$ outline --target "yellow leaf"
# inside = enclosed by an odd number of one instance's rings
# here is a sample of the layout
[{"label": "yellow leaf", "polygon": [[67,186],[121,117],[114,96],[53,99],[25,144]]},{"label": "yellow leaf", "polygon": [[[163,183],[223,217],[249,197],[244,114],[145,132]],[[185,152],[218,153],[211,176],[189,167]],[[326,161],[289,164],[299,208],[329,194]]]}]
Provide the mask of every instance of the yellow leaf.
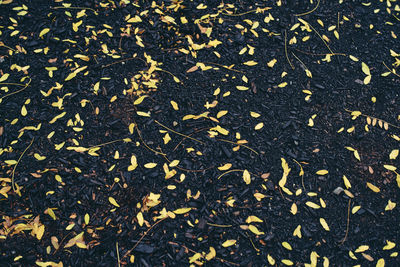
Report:
[{"label": "yellow leaf", "polygon": [[320,170],[315,173],[318,175],[324,175],[328,174],[328,170],[322,169],[324,170]]},{"label": "yellow leaf", "polygon": [[399,149],[395,149],[393,150],[392,150],[389,156],[390,159],[396,159],[399,153]]},{"label": "yellow leaf", "polygon": [[387,246],[386,244],[383,248],[383,250],[389,250],[393,249],[396,245],[395,243],[390,241],[386,240]]},{"label": "yellow leaf", "polygon": [[147,163],[143,165],[145,166],[144,167],[148,169],[151,169],[157,166],[157,163]]},{"label": "yellow leaf", "polygon": [[376,267],[384,267],[385,265],[385,260],[382,258],[380,258],[377,262]]},{"label": "yellow leaf", "polygon": [[146,117],[150,117],[150,112],[146,113],[147,112],[137,111],[137,114],[140,116]]},{"label": "yellow leaf", "polygon": [[260,193],[254,193],[254,197],[258,200],[256,201],[260,201],[267,196],[263,195],[265,194]]},{"label": "yellow leaf", "polygon": [[250,89],[248,87],[244,86],[236,86],[237,89],[241,91],[244,91]]},{"label": "yellow leaf", "polygon": [[343,176],[343,180],[345,185],[347,189],[351,188],[351,184],[348,179],[344,174]]},{"label": "yellow leaf", "polygon": [[48,28],[46,28],[42,30],[41,31],[39,35],[39,38],[43,36],[49,32],[51,30]]},{"label": "yellow leaf", "polygon": [[27,110],[25,105],[23,105],[21,109],[21,114],[22,116],[26,116],[27,114]]},{"label": "yellow leaf", "polygon": [[292,247],[288,242],[284,241],[283,243],[282,241],[282,246],[288,250],[292,250]]},{"label": "yellow leaf", "polygon": [[274,258],[269,254],[267,256],[268,261],[270,265],[274,266],[276,262]]},{"label": "yellow leaf", "polygon": [[144,218],[142,212],[140,212],[136,215],[137,221],[138,219],[138,223],[141,227],[142,226],[144,222]]},{"label": "yellow leaf", "polygon": [[330,231],[330,229],[325,219],[324,218],[320,218],[320,223],[322,226],[326,231]]},{"label": "yellow leaf", "polygon": [[227,163],[222,166],[218,167],[219,170],[224,171],[229,169],[233,166],[232,165],[231,163]]},{"label": "yellow leaf", "polygon": [[251,183],[251,179],[250,174],[247,170],[244,170],[243,173],[243,179],[247,185]]},{"label": "yellow leaf", "polygon": [[216,250],[212,247],[210,247],[210,251],[205,257],[207,261],[209,261],[214,258],[215,258],[216,254]]},{"label": "yellow leaf", "polygon": [[368,188],[370,188],[373,192],[377,193],[380,192],[380,189],[374,185],[368,182],[367,183]]},{"label": "yellow leaf", "polygon": [[71,73],[66,77],[65,81],[68,81],[72,79],[77,75],[75,74],[77,73],[73,72]]},{"label": "yellow leaf", "polygon": [[291,207],[291,208],[290,212],[294,215],[296,215],[298,210],[297,207],[296,203],[293,203]]},{"label": "yellow leaf", "polygon": [[169,163],[169,167],[174,167],[178,165],[180,161],[178,160],[174,160]]},{"label": "yellow leaf", "polygon": [[395,203],[390,200],[388,200],[388,203],[386,207],[385,206],[385,211],[389,211],[394,209],[396,207],[396,203]]},{"label": "yellow leaf", "polygon": [[250,61],[245,62],[242,64],[249,66],[254,66],[258,64],[258,63],[252,60]]},{"label": "yellow leaf", "polygon": [[261,122],[262,123],[258,123],[255,127],[254,129],[257,130],[259,130],[263,128],[264,126],[265,125]]},{"label": "yellow leaf", "polygon": [[273,68],[273,67],[277,61],[276,59],[273,59],[267,63],[267,66],[271,68]]},{"label": "yellow leaf", "polygon": [[190,211],[192,208],[180,208],[175,210],[174,209],[173,213],[178,214],[184,214]]},{"label": "yellow leaf", "polygon": [[195,262],[204,256],[200,253],[195,253],[193,256],[189,257],[189,263],[191,263]]},{"label": "yellow leaf", "polygon": [[293,236],[297,236],[298,238],[302,238],[301,229],[301,225],[298,225],[294,231],[293,234]]},{"label": "yellow leaf", "polygon": [[257,227],[253,226],[254,225],[249,225],[249,228],[248,229],[252,232],[257,235],[261,235],[265,234],[265,233],[258,230]]},{"label": "yellow leaf", "polygon": [[251,111],[250,113],[251,117],[256,118],[260,117],[261,115],[258,113]]},{"label": "yellow leaf", "polygon": [[7,80],[9,76],[9,75],[10,74],[6,73],[0,77],[0,82],[3,82]]},{"label": "yellow leaf", "polygon": [[353,153],[356,159],[360,161],[361,161],[360,158],[359,154],[357,150],[356,149]]},{"label": "yellow leaf", "polygon": [[250,216],[246,219],[246,223],[251,224],[249,223],[257,222],[261,223],[264,221],[259,218],[253,215],[252,215]]},{"label": "yellow leaf", "polygon": [[310,207],[314,209],[318,209],[321,207],[319,205],[314,203],[310,201],[307,201],[305,204]]},{"label": "yellow leaf", "polygon": [[82,23],[82,20],[79,21],[75,23],[72,23],[72,27],[75,33],[76,32],[77,32],[79,27]]},{"label": "yellow leaf", "polygon": [[86,225],[88,225],[90,220],[90,215],[86,213],[84,217],[84,221]]},{"label": "yellow leaf", "polygon": [[229,247],[236,244],[237,241],[232,239],[231,240],[227,240],[221,245],[224,247]]},{"label": "yellow leaf", "polygon": [[371,76],[370,70],[368,66],[363,62],[362,63],[362,71],[363,71],[365,75],[370,76]]},{"label": "yellow leaf", "polygon": [[148,95],[145,95],[141,96],[137,99],[134,101],[134,105],[138,105],[142,103],[143,101],[147,96]]},{"label": "yellow leaf", "polygon": [[397,168],[395,166],[389,165],[384,165],[384,169],[385,168],[388,170],[392,171],[396,171]]},{"label": "yellow leaf", "polygon": [[113,197],[109,197],[108,199],[111,204],[117,207],[121,207],[120,206]]},{"label": "yellow leaf", "polygon": [[363,83],[366,85],[370,83],[371,79],[372,76],[369,75],[365,77]]},{"label": "yellow leaf", "polygon": [[46,211],[46,212],[53,220],[57,220],[57,218],[54,212],[51,208],[47,208]]},{"label": "yellow leaf", "polygon": [[368,245],[362,245],[358,247],[355,251],[355,253],[361,253],[366,251],[370,248],[369,247]]},{"label": "yellow leaf", "polygon": [[39,161],[41,161],[45,159],[47,158],[44,156],[39,155],[41,154],[35,153],[34,152],[34,157]]},{"label": "yellow leaf", "polygon": [[174,110],[177,110],[175,111],[179,110],[179,108],[178,104],[174,101],[170,101],[171,104]]},{"label": "yellow leaf", "polygon": [[134,123],[131,123],[128,128],[129,128],[130,135],[131,133],[132,135],[134,130],[135,124]]},{"label": "yellow leaf", "polygon": [[287,86],[287,82],[282,82],[284,83],[280,83],[278,86],[279,88],[283,88]]},{"label": "yellow leaf", "polygon": [[357,62],[359,61],[359,59],[351,55],[349,55],[349,58],[354,61]]},{"label": "yellow leaf", "polygon": [[141,18],[137,15],[134,15],[136,16],[127,20],[128,23],[135,23],[142,22]]},{"label": "yellow leaf", "polygon": [[218,118],[220,118],[228,113],[228,111],[226,110],[221,110],[223,111],[219,111],[216,116]]}]

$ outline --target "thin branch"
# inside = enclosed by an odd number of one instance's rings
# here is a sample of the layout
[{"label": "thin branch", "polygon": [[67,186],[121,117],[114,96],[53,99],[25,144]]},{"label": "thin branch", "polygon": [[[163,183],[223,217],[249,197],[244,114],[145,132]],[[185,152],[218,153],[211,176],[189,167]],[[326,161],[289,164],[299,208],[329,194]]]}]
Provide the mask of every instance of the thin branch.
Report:
[{"label": "thin branch", "polygon": [[32,80],[31,79],[30,77],[29,80],[27,84],[11,83],[0,83],[0,85],[11,85],[22,86],[24,87],[16,91],[10,93],[4,96],[0,97],[0,104],[2,100],[7,97],[18,93],[24,91],[30,84]]},{"label": "thin branch", "polygon": [[320,3],[320,0],[318,0],[317,5],[311,10],[304,13],[296,14],[294,15],[297,16],[302,16],[310,14],[315,11],[318,7]]},{"label": "thin branch", "polygon": [[133,249],[128,250],[124,255],[122,258],[123,259],[133,251],[140,243],[147,234],[157,225],[169,217],[165,217],[167,218],[164,218],[160,220],[155,223],[146,231],[145,232],[132,248]]},{"label": "thin branch", "polygon": [[223,139],[218,139],[217,137],[216,141],[217,140],[229,143],[240,146],[244,147],[248,149],[258,155],[259,155],[259,153],[253,149],[248,146],[234,142],[229,140]]},{"label": "thin branch", "polygon": [[156,120],[154,121],[162,127],[172,132],[181,136],[183,136],[190,139],[198,142],[202,144],[206,144],[205,143],[197,139],[193,138],[189,136],[175,131],[162,124]]},{"label": "thin branch", "polygon": [[392,71],[385,63],[386,62],[382,62],[385,67],[393,74],[398,77],[400,77],[400,75]]},{"label": "thin branch", "polygon": [[[171,241],[167,242],[172,245],[175,245],[180,246],[189,251],[196,254],[199,253],[189,248],[184,245]],[[218,257],[215,257],[215,259],[216,259],[222,262],[222,263],[226,263],[236,266],[240,266],[240,264],[234,263]]]},{"label": "thin branch", "polygon": [[285,52],[286,58],[290,65],[293,70],[295,69],[293,65],[288,56],[287,47],[287,32],[285,29],[285,41],[284,39]]},{"label": "thin branch", "polygon": [[349,198],[348,205],[347,217],[347,221],[346,232],[344,237],[340,243],[341,246],[346,240],[348,235],[349,230],[350,214],[350,210],[351,198]]},{"label": "thin branch", "polygon": [[33,138],[30,143],[25,149],[20,156],[18,160],[13,169],[12,174],[12,178],[11,180],[12,184],[12,188],[14,192],[16,192],[15,185],[15,178],[14,180],[15,175],[15,171],[23,156],[33,143],[34,139],[35,138]]},{"label": "thin branch", "polygon": [[86,7],[68,7],[62,6],[58,6],[56,7],[52,7],[52,9],[75,9],[86,10],[90,10],[95,13],[96,16],[98,14],[97,11],[94,10],[94,9]]}]

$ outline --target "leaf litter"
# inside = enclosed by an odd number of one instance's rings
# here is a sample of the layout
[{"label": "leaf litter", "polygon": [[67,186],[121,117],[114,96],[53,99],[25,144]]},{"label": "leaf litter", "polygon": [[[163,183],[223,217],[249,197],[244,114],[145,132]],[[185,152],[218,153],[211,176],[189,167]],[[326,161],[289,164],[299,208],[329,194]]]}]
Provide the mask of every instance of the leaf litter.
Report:
[{"label": "leaf litter", "polygon": [[3,173],[0,178],[2,262],[26,265],[51,266],[94,264],[103,266],[135,264],[146,266],[206,265],[257,266],[281,264],[315,266],[371,264],[391,267],[397,260],[396,240],[392,237],[397,231],[400,178],[398,171],[399,120],[397,95],[399,56],[397,49],[399,5],[393,1],[365,3],[306,1],[301,5],[296,1],[251,1],[247,3],[205,3],[201,1],[111,1],[75,2],[55,1],[52,5],[39,7],[33,3],[2,0],[1,5],[0,46],[0,162]]}]

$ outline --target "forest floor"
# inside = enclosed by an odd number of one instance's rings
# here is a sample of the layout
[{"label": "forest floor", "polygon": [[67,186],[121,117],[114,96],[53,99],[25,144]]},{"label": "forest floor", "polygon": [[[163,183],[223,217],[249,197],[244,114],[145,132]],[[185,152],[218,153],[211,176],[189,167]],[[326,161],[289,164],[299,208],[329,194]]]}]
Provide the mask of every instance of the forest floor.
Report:
[{"label": "forest floor", "polygon": [[400,200],[399,148],[400,136],[400,77],[396,70],[400,64],[400,1],[287,0],[211,1],[192,0],[123,1],[23,1],[1,0],[0,6],[0,261],[2,266],[164,266],[318,266],[396,266],[399,261],[400,215],[398,204]]}]

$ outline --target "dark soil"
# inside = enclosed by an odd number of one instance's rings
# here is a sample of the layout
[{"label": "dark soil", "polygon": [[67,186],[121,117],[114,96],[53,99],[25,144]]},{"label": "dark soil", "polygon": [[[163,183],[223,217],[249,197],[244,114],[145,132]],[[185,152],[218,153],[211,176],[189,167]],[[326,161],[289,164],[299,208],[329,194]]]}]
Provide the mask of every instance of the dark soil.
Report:
[{"label": "dark soil", "polygon": [[271,265],[350,266],[357,265],[398,266],[398,241],[400,237],[399,203],[400,177],[395,167],[399,165],[400,118],[399,77],[395,69],[400,65],[399,27],[400,5],[397,1],[227,1],[70,1],[2,1],[0,5],[0,239],[0,261],[2,266],[267,266]]}]

